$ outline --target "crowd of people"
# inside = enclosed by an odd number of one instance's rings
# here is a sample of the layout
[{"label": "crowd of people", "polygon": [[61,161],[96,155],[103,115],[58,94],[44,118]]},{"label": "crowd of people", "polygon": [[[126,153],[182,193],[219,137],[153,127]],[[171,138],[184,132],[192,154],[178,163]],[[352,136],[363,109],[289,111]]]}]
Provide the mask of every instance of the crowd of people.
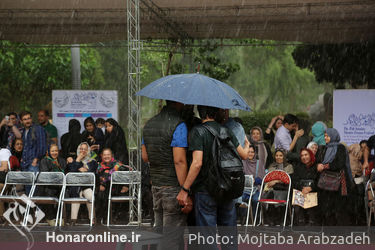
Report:
[{"label": "crowd of people", "polygon": [[[61,149],[58,145],[58,136],[56,127],[49,122],[49,112],[41,109],[38,113],[38,123],[33,123],[32,114],[27,111],[19,113],[12,112],[6,115],[0,123],[0,158],[1,162],[0,175],[0,192],[3,188],[8,171],[51,172],[61,172],[65,174],[71,172],[91,172],[96,174],[97,182],[96,193],[94,194],[92,188],[74,187],[67,189],[66,196],[71,198],[78,197],[83,197],[91,201],[95,195],[95,218],[100,222],[106,219],[106,209],[111,174],[115,171],[127,171],[129,162],[125,136],[124,131],[114,119],[110,118],[106,120],[99,118],[95,121],[91,116],[84,120],[84,129],[81,134],[81,123],[75,119],[69,120],[69,132],[61,136]],[[58,197],[61,187],[38,187],[34,195]],[[74,226],[77,222],[80,203],[73,203],[70,209],[70,224]],[[57,211],[57,207],[49,208],[44,209],[46,214],[45,219],[51,225],[55,225],[55,219]],[[24,193],[28,195],[30,191],[30,186],[18,187],[17,194]],[[6,223],[3,214],[5,209],[4,204],[0,202],[0,223]],[[123,185],[122,189],[115,191],[124,194],[128,191],[128,187]],[[87,201],[88,218],[90,218],[92,204]],[[120,211],[114,220],[124,217],[125,211]],[[117,209],[126,209],[118,205]]]},{"label": "crowd of people", "polygon": [[[172,226],[194,225],[199,226],[236,226],[244,214],[241,209],[250,199],[254,209],[259,199],[266,198],[285,199],[285,187],[276,182],[267,183],[266,193],[260,193],[260,186],[265,175],[274,170],[282,170],[291,176],[293,188],[299,190],[305,195],[311,192],[318,192],[318,205],[310,209],[295,208],[295,225],[366,225],[364,196],[367,192],[365,185],[373,166],[373,157],[370,153],[375,144],[373,137],[349,146],[341,143],[340,136],[336,129],[327,127],[323,122],[310,123],[291,114],[274,117],[265,130],[258,126],[253,127],[246,133],[239,118],[229,118],[229,111],[212,107],[198,106],[199,118],[193,112],[194,106],[171,101],[167,101],[161,112],[149,120],[144,127],[142,137],[142,160],[149,165],[149,175],[153,201],[154,225],[159,231]],[[56,172],[92,172],[96,174],[98,187],[95,194],[92,189],[72,188],[66,191],[70,197],[84,197],[89,200],[95,195],[95,221],[102,221],[106,219],[106,208],[111,174],[115,171],[128,170],[129,159],[124,131],[114,119],[86,118],[83,124],[85,130],[81,133],[81,123],[75,119],[69,120],[69,132],[61,136],[59,149],[57,129],[49,121],[49,112],[41,109],[38,113],[38,124],[32,122],[32,113],[26,111],[18,114],[11,112],[0,122],[0,142],[1,150],[0,186],[2,190],[7,171]],[[223,202],[216,199],[208,191],[208,178],[214,137],[207,128],[207,126],[221,132],[224,127],[234,147],[243,164],[244,174],[253,176],[255,180],[255,192],[251,195],[245,193],[241,198]],[[339,188],[333,191],[321,185],[321,177],[330,173],[339,184]],[[278,209],[268,209],[268,224],[279,224],[279,218],[283,217]],[[79,204],[72,204],[70,211],[70,224],[75,225],[78,219]],[[57,195],[58,189],[46,188],[42,192],[49,195]],[[53,222],[55,210],[51,209],[46,214],[46,219]],[[0,204],[0,220],[3,221],[4,204]],[[128,191],[128,187],[124,186],[116,191],[124,194]],[[30,187],[26,187],[19,192],[30,193]],[[93,203],[87,203],[89,217]]]},{"label": "crowd of people", "polygon": [[[374,137],[348,147],[341,143],[340,136],[336,129],[327,127],[323,122],[315,122],[312,127],[308,120],[300,119],[291,114],[274,117],[264,131],[258,126],[252,128],[246,133],[239,118],[230,118],[228,110],[204,106],[197,106],[200,119],[194,116],[191,105],[183,105],[177,102],[167,101],[161,112],[148,121],[143,130],[142,159],[150,164],[150,173],[154,203],[155,227],[163,231],[168,247],[179,248],[178,239],[182,239],[183,231],[178,231],[174,226],[182,226],[186,225],[213,228],[217,226],[236,227],[244,214],[240,207],[248,202],[251,195],[245,192],[240,199],[228,200],[220,200],[209,185],[212,173],[214,135],[209,131],[215,129],[220,136],[229,135],[231,144],[242,159],[244,174],[253,176],[255,180],[255,190],[251,197],[254,209],[259,199],[286,200],[285,184],[274,180],[266,184],[265,193],[260,193],[260,186],[265,175],[275,170],[285,171],[291,178],[292,188],[300,191],[305,195],[317,191],[318,205],[306,210],[296,206],[294,225],[303,226],[315,226],[366,225],[365,206],[364,202],[366,180],[369,176],[372,164],[370,149],[374,148]],[[266,212],[267,216],[266,224],[281,224],[283,214],[278,207],[269,206]],[[328,182],[321,185],[320,177],[331,174],[335,177],[330,180],[339,185],[333,190],[326,187],[335,184]],[[233,229],[225,234],[235,236],[237,230]],[[214,236],[217,230],[214,229],[204,234]],[[170,240],[175,238],[175,246]],[[217,186],[217,193],[221,189]]]}]

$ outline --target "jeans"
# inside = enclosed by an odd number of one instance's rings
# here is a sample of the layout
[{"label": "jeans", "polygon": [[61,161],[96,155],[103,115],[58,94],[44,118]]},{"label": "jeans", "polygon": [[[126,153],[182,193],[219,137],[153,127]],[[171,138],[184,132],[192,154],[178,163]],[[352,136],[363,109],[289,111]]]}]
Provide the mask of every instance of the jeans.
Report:
[{"label": "jeans", "polygon": [[[195,206],[196,225],[201,228],[199,229],[205,237],[211,236],[216,237],[216,226],[219,226],[218,231],[221,236],[227,236],[233,240],[226,245],[221,243],[221,249],[237,249],[237,242],[236,213],[235,204],[236,200],[232,200],[224,203],[219,203],[207,193],[203,192],[199,192],[195,194],[194,206]],[[207,244],[203,246],[202,245],[202,249],[218,249],[216,244]]]},{"label": "jeans", "polygon": [[163,233],[163,237],[162,241],[159,245],[158,249],[167,249],[171,250],[180,249],[184,249],[184,239],[183,241],[184,230],[187,223],[187,216],[181,212],[181,208],[176,198],[181,188],[179,187],[168,187],[170,186],[163,187],[153,186],[152,188],[155,223],[154,227],[157,232]]},{"label": "jeans", "polygon": [[[27,166],[21,171],[28,172],[34,172],[32,173],[37,174],[39,171],[39,164],[35,165],[37,166],[32,166],[32,164],[31,164]],[[30,185],[26,185],[25,187],[25,191],[26,195],[30,195],[29,194],[31,190],[31,186]]]}]

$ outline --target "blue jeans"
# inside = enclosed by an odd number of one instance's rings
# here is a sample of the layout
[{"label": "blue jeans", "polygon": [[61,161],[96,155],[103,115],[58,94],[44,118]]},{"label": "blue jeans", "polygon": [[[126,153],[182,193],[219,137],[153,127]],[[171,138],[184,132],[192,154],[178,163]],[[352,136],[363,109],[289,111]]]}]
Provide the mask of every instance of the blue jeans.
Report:
[{"label": "blue jeans", "polygon": [[[203,192],[195,193],[194,207],[195,205],[196,226],[201,227],[200,231],[206,238],[209,236],[215,236],[216,232],[216,226],[223,226],[218,228],[220,236],[228,236],[232,239],[233,244],[229,243],[228,245],[221,244],[221,249],[237,249],[237,234],[236,213],[235,204],[236,200],[232,200],[228,202],[224,203],[218,203],[207,193]],[[205,245],[203,249],[218,249],[216,243],[211,245]]]},{"label": "blue jeans", "polygon": [[[22,171],[27,172],[33,172],[35,174],[39,172],[39,164],[35,165],[37,166],[32,166],[31,164],[26,167],[27,168],[22,169]],[[26,185],[25,187],[25,191],[26,195],[30,195],[29,194],[31,190],[31,186],[30,185]]]}]

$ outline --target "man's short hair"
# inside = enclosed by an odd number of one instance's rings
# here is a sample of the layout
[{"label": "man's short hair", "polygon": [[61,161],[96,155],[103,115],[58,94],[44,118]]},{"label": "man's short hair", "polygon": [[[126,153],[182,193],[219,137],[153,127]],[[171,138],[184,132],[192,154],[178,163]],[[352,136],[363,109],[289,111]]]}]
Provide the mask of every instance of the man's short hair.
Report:
[{"label": "man's short hair", "polygon": [[219,108],[207,106],[200,105],[196,108],[198,108],[199,115],[201,119],[206,119],[207,117],[213,119],[216,117],[217,112],[219,112]]},{"label": "man's short hair", "polygon": [[284,117],[283,124],[291,124],[298,123],[298,118],[294,115],[290,114],[286,114]]},{"label": "man's short hair", "polygon": [[22,121],[22,118],[26,115],[30,115],[31,118],[32,116],[31,112],[27,111],[22,111],[20,114],[20,118]]},{"label": "man's short hair", "polygon": [[10,112],[6,115],[11,116],[12,116],[12,115],[17,117],[17,113],[13,112]]},{"label": "man's short hair", "polygon": [[43,109],[38,112],[44,112],[45,116],[48,116],[49,118],[49,111],[44,109]]}]

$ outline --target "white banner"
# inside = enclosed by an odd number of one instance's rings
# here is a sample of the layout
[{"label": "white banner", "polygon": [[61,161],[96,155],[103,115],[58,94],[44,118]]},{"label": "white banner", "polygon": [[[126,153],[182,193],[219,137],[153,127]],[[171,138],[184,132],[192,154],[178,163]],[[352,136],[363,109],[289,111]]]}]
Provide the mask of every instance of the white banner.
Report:
[{"label": "white banner", "polygon": [[59,142],[62,135],[68,132],[69,124],[69,119],[77,119],[81,124],[81,131],[84,131],[83,121],[90,116],[95,120],[100,117],[104,119],[112,118],[118,121],[118,96],[117,91],[108,91],[100,90],[102,91],[88,90],[52,90],[52,111],[53,125],[57,127],[58,132]]},{"label": "white banner", "polygon": [[337,129],[341,137],[341,141],[345,142],[348,145],[358,143],[362,140],[367,140],[370,136],[375,134],[375,90],[364,89],[362,90],[335,90],[333,94],[333,127]]}]

